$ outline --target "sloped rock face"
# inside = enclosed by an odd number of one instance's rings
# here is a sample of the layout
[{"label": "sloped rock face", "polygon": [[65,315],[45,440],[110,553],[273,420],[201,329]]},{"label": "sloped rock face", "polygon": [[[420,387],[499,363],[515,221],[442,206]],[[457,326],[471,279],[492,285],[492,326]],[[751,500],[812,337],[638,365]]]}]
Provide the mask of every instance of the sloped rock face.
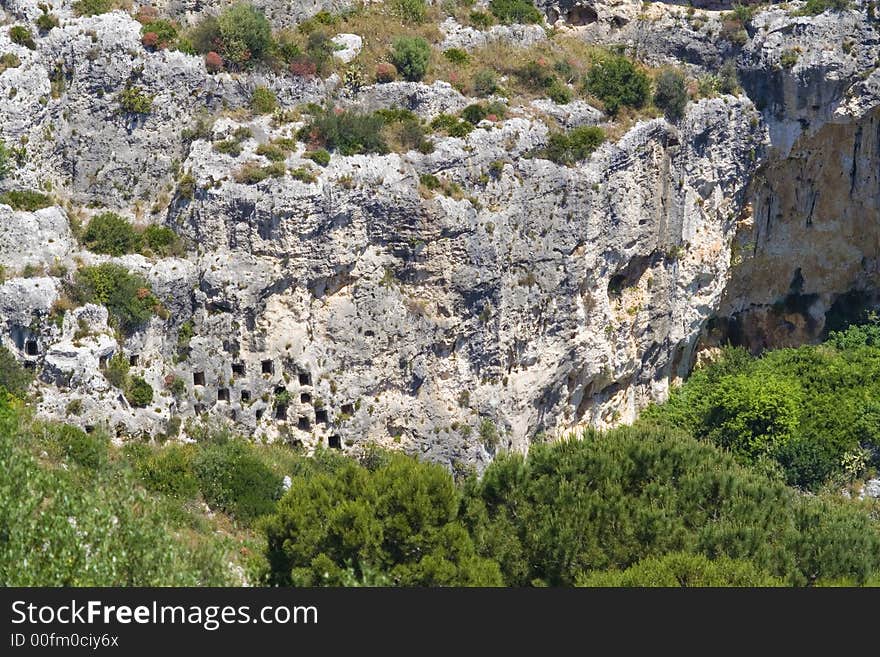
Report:
[{"label": "sloped rock face", "polygon": [[[559,112],[562,125],[594,124],[605,119],[589,105],[511,107],[510,119],[482,123],[465,138],[437,137],[431,154],[334,155],[324,168],[306,158],[304,143],[285,156],[286,175],[249,185],[235,181],[246,163],[268,164],[258,147],[278,138],[293,140],[303,122],[250,117],[242,111],[257,84],[271,87],[284,108],[332,99],[341,106],[409,108],[424,118],[459,110],[470,101],[446,84],[401,83],[368,87],[352,97],[336,94],[337,79],[314,83],[265,75],[208,75],[200,59],[173,52],[147,53],[139,44],[139,25],[120,12],[89,19],[66,17],[63,26],[39,38],[34,52],[11,44],[0,29],[0,51],[15,51],[23,65],[0,74],[0,134],[9,144],[27,143],[28,160],[0,189],[51,187],[66,205],[28,213],[0,205],[0,261],[10,279],[0,285],[1,341],[38,373],[39,413],[85,426],[106,425],[119,436],[177,434],[180,420],[204,417],[262,439],[356,450],[371,442],[401,448],[453,466],[484,466],[500,449],[524,450],[541,434],[557,436],[583,425],[605,426],[626,421],[690,371],[698,346],[733,337],[756,348],[815,339],[826,325],[826,313],[855,290],[873,295],[877,256],[877,55],[873,23],[859,13],[796,19],[777,9],[757,16],[743,47],[713,42],[720,18],[709,13],[699,28],[677,30],[687,19],[658,8],[656,22],[628,16],[633,3],[594,5],[598,18],[577,28],[588,41],[638,43],[640,56],[663,63],[679,56],[661,37],[678,34],[695,70],[708,70],[737,54],[747,95],[692,102],[676,126],[661,119],[640,122],[572,168],[534,156],[548,141],[548,128],[534,114]],[[124,340],[108,327],[106,311],[96,305],[64,311],[62,271],[109,260],[145,276],[167,312]],[[135,218],[170,225],[194,246],[185,258],[107,257],[81,250],[70,226],[95,211],[89,204],[118,209]],[[108,358],[121,352],[157,393],[148,408],[134,408],[102,373]],[[152,98],[154,110],[142,116],[120,111],[120,92],[133,86]],[[214,143],[240,133],[239,154],[217,151]],[[193,128],[202,112],[217,114],[228,108],[212,127]],[[444,180],[450,195],[427,189],[425,175]],[[24,2],[15,15],[33,17]]]},{"label": "sloped rock face", "polygon": [[[737,264],[727,290],[709,341],[716,342],[729,339],[756,352],[766,348],[795,345],[816,341],[829,329],[838,328],[878,301],[880,242],[880,185],[880,110],[875,63],[880,53],[876,23],[855,12],[794,19],[779,10],[760,15],[755,22],[758,35],[743,53],[744,84],[752,97],[760,98],[772,143],[769,159],[755,177],[750,216],[735,244]],[[784,53],[789,53],[788,67],[779,62]]]}]

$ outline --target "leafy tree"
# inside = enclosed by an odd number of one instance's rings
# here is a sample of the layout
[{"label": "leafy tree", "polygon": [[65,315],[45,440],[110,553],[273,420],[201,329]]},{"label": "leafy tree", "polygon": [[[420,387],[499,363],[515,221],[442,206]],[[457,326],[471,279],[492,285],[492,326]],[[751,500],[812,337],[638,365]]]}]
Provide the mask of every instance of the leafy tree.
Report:
[{"label": "leafy tree", "polygon": [[238,2],[222,12],[218,19],[219,35],[222,41],[224,59],[241,65],[251,60],[261,60],[267,53],[271,43],[271,27],[263,12],[252,5],[244,2]]},{"label": "leafy tree", "polygon": [[430,46],[426,40],[420,37],[402,37],[396,38],[393,42],[391,57],[392,62],[405,79],[412,81],[417,81],[422,79],[427,69],[431,51]]},{"label": "leafy tree", "polygon": [[294,477],[291,487],[265,524],[272,583],[283,585],[337,585],[345,583],[353,572],[355,580],[365,578],[375,569],[388,575],[392,584],[405,586],[476,585],[499,585],[501,580],[497,564],[476,554],[472,540],[458,517],[460,495],[449,473],[439,466],[422,463],[402,455],[379,456],[373,470],[349,461],[331,472]]},{"label": "leafy tree", "polygon": [[647,75],[637,67],[633,62],[623,55],[612,55],[599,61],[590,68],[586,77],[586,87],[589,92],[601,100],[605,105],[606,110],[612,115],[616,114],[622,106],[640,108],[646,104],[650,96],[650,81]]},{"label": "leafy tree", "polygon": [[654,96],[654,104],[665,112],[666,117],[671,121],[677,121],[682,118],[688,99],[684,76],[681,72],[673,70],[666,70],[661,73],[656,82],[656,88]]},{"label": "leafy tree", "polygon": [[481,480],[469,481],[464,513],[480,554],[491,555],[500,563],[508,584],[572,585],[582,572],[624,570],[646,558],[677,552],[750,561],[759,570],[792,584],[803,585],[824,578],[850,577],[861,583],[880,567],[880,533],[867,514],[838,501],[803,497],[779,482],[746,469],[714,447],[673,432],[645,427],[627,427],[603,434],[587,431],[582,438],[551,445],[533,445],[526,460],[518,455],[502,456],[486,469]]}]

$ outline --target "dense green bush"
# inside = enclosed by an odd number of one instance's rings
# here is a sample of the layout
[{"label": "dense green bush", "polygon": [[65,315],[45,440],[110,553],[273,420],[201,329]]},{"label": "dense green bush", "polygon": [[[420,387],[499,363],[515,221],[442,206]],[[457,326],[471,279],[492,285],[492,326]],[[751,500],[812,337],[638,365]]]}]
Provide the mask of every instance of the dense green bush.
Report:
[{"label": "dense green bush", "polygon": [[222,12],[217,20],[217,27],[222,44],[222,54],[225,60],[241,65],[253,60],[261,60],[267,54],[271,44],[271,27],[263,12],[252,5],[242,2],[238,2]]},{"label": "dense green bush", "polygon": [[831,10],[837,12],[848,10],[852,7],[852,0],[808,0],[795,15],[812,16],[818,15],[826,11]]},{"label": "dense green bush", "polygon": [[680,71],[666,70],[659,75],[656,82],[656,89],[654,95],[654,105],[663,110],[667,118],[671,121],[677,121],[682,118],[688,99],[684,75]]},{"label": "dense green bush", "polygon": [[199,485],[193,469],[193,450],[191,446],[175,445],[169,445],[160,449],[151,450],[148,455],[137,463],[137,474],[148,490],[178,498],[190,499],[194,497],[198,492]]},{"label": "dense green bush", "polygon": [[833,334],[825,345],[770,351],[758,360],[739,350],[727,350],[718,362],[695,371],[684,385],[673,392],[666,404],[647,408],[642,415],[643,422],[683,428],[701,438],[708,438],[730,449],[745,462],[754,463],[768,460],[780,466],[787,483],[815,491],[830,479],[844,477],[843,459],[866,445],[876,444],[880,429],[880,368],[880,351],[875,342],[880,336],[880,328],[868,325]]},{"label": "dense green bush", "polygon": [[175,43],[178,37],[178,31],[176,25],[170,21],[163,19],[156,19],[142,24],[141,30],[142,40],[145,46],[163,49],[172,47]]},{"label": "dense green bush", "polygon": [[125,392],[126,398],[131,405],[137,407],[145,407],[152,403],[154,392],[152,386],[141,377],[132,377]]},{"label": "dense green bush", "polygon": [[[0,179],[4,178],[10,172],[11,168],[10,161],[12,156],[9,149],[6,145],[4,141],[0,138]],[[0,67],[0,73],[2,73],[2,67]]]},{"label": "dense green bush", "polygon": [[264,86],[260,86],[253,91],[251,99],[251,109],[257,114],[270,114],[276,110],[278,106],[278,102],[275,94],[271,90]]},{"label": "dense green bush", "polygon": [[202,494],[211,506],[227,512],[246,522],[274,511],[276,502],[281,494],[281,478],[265,465],[242,440],[230,440],[225,442],[204,446],[194,459],[193,466]]},{"label": "dense green bush", "polygon": [[3,390],[7,391],[13,395],[20,397],[24,396],[33,378],[30,372],[19,364],[12,353],[4,346],[0,343],[0,396],[3,396]]},{"label": "dense green bush", "polygon": [[372,471],[352,462],[343,463],[333,472],[294,477],[292,485],[265,524],[272,583],[279,585],[339,585],[345,582],[352,569],[356,579],[362,579],[373,570],[385,573],[392,584],[404,586],[479,585],[500,585],[501,579],[497,564],[476,554],[472,540],[458,518],[460,494],[448,472],[439,466],[421,463],[404,455],[380,456]]},{"label": "dense green bush", "polygon": [[64,454],[80,466],[93,470],[97,470],[105,466],[109,458],[109,439],[105,434],[98,432],[88,434],[79,428],[68,425],[49,426],[47,432],[51,440],[57,443]]},{"label": "dense green bush", "polygon": [[9,33],[10,40],[14,43],[25,47],[29,49],[34,50],[36,46],[30,29],[22,25],[15,25],[10,28]]},{"label": "dense green bush", "polygon": [[114,9],[116,4],[115,0],[78,0],[71,5],[74,12],[77,16],[92,16],[106,13]]},{"label": "dense green bush", "polygon": [[650,98],[650,81],[647,75],[636,66],[633,62],[623,55],[611,55],[597,62],[588,71],[585,82],[587,90],[603,102],[608,113],[614,116],[622,106],[636,108],[642,108]]},{"label": "dense green bush", "polygon": [[367,114],[354,111],[337,111],[332,107],[317,112],[310,122],[299,131],[298,137],[316,146],[322,146],[331,151],[337,151],[344,155],[352,155],[362,153],[388,153],[388,147],[382,135],[384,121],[379,114]]},{"label": "dense green bush", "polygon": [[119,107],[124,113],[139,114],[149,114],[152,110],[153,96],[145,93],[140,87],[134,86],[128,86],[118,94]]},{"label": "dense green bush", "polygon": [[0,203],[8,205],[15,210],[33,212],[50,206],[54,203],[50,197],[42,193],[29,190],[10,190],[0,195]]},{"label": "dense green bush", "polygon": [[682,434],[642,427],[620,429],[602,435],[588,430],[581,439],[550,445],[533,445],[527,459],[517,455],[499,457],[484,473],[482,480],[469,482],[465,516],[481,554],[493,555],[501,565],[507,584],[542,583],[567,586],[590,572],[627,569],[642,560],[676,551],[750,561],[756,569],[800,586],[821,579],[851,578],[860,583],[880,568],[880,532],[869,516],[845,501],[804,497],[780,483],[739,466],[731,456]]},{"label": "dense green bush", "polygon": [[597,126],[583,126],[574,129],[567,133],[554,133],[550,135],[547,147],[540,152],[543,157],[559,164],[571,165],[586,158],[605,141],[605,132]]},{"label": "dense green bush", "polygon": [[[0,399],[0,516],[0,586],[125,586],[222,585],[229,581],[221,554],[213,548],[195,550],[178,542],[168,531],[172,521],[154,500],[144,495],[127,475],[110,469],[105,471],[94,458],[94,447],[74,431],[65,439],[75,457],[73,467],[66,469],[40,463],[28,452],[29,446],[36,444],[24,414]],[[83,473],[76,464],[77,457],[91,466]]]},{"label": "dense green bush", "polygon": [[184,246],[179,236],[170,228],[153,224],[147,227],[141,232],[142,246],[149,250],[153,253],[162,257],[179,256],[184,253]]},{"label": "dense green bush", "polygon": [[530,0],[490,0],[489,7],[490,11],[501,23],[508,24],[530,24],[543,22],[543,16]]},{"label": "dense green bush", "polygon": [[656,557],[649,557],[622,571],[616,570],[600,571],[578,578],[577,585],[588,587],[776,587],[784,585],[783,581],[761,571],[748,561],[730,559],[722,556],[712,561],[702,554],[691,554],[678,552]]},{"label": "dense green bush", "polygon": [[127,334],[136,330],[148,321],[160,306],[158,301],[153,295],[149,284],[141,275],[132,273],[114,263],[105,263],[97,266],[85,267],[77,272],[71,291],[72,298],[81,303],[93,303],[102,304],[107,307],[112,323],[121,331]]},{"label": "dense green bush", "polygon": [[92,251],[115,256],[119,256],[136,252],[142,247],[142,237],[126,219],[112,212],[107,212],[95,216],[91,218],[82,239],[83,246]]},{"label": "dense green bush", "polygon": [[410,23],[423,23],[426,17],[427,7],[425,0],[392,0],[390,4],[394,12],[402,21]]},{"label": "dense green bush", "polygon": [[430,46],[426,40],[420,37],[402,37],[395,38],[392,45],[391,59],[398,72],[403,75],[406,80],[415,81],[421,80],[427,69],[431,51]]},{"label": "dense green bush", "polygon": [[183,254],[183,245],[175,232],[168,227],[153,225],[140,229],[133,226],[124,218],[112,212],[108,212],[93,216],[81,238],[82,245],[93,252],[117,256],[133,253],[154,254],[164,257]]}]

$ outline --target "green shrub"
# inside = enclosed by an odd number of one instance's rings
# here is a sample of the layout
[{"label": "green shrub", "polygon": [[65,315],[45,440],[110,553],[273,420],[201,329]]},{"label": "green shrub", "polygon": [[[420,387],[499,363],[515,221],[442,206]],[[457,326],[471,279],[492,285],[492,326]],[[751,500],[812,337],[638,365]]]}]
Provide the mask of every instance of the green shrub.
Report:
[{"label": "green shrub", "polygon": [[78,0],[71,5],[76,16],[92,16],[106,13],[114,9],[116,4],[114,0]]},{"label": "green shrub", "polygon": [[82,237],[83,246],[92,251],[115,256],[119,256],[139,251],[142,244],[142,237],[126,219],[112,212],[107,212],[92,217]]},{"label": "green shrub", "polygon": [[586,77],[586,87],[589,92],[601,100],[609,114],[614,115],[623,106],[635,108],[642,108],[647,102],[650,95],[650,81],[647,75],[636,67],[634,63],[624,56],[620,55],[613,55],[603,59],[592,66],[589,70]]},{"label": "green shrub", "polygon": [[676,552],[749,561],[759,571],[799,586],[821,579],[849,577],[861,583],[880,568],[880,532],[865,512],[845,501],[806,497],[778,482],[739,466],[731,456],[682,434],[648,427],[627,427],[603,434],[587,430],[581,439],[552,444],[533,444],[526,459],[518,455],[501,455],[485,471],[481,479],[469,481],[465,515],[480,552],[498,559],[509,585],[536,583],[568,586],[586,572],[626,569],[644,559]]},{"label": "green shrub", "polygon": [[762,571],[749,561],[732,559],[722,556],[712,561],[704,555],[676,552],[657,557],[649,557],[638,562],[625,570],[596,571],[577,579],[577,585],[585,587],[775,587],[784,586],[783,581]]},{"label": "green shrub", "polygon": [[209,505],[230,513],[246,522],[274,511],[276,502],[281,495],[281,478],[265,465],[254,453],[254,448],[240,440],[231,440],[225,443],[206,445],[195,457],[193,466],[202,493]]},{"label": "green shrub", "polygon": [[304,157],[310,159],[321,166],[324,167],[329,164],[331,157],[329,152],[324,149],[320,149],[304,153]]},{"label": "green shrub", "polygon": [[[0,179],[4,178],[10,172],[11,168],[10,162],[11,158],[11,153],[4,141],[0,138]],[[0,202],[6,202],[1,200],[0,200]],[[2,72],[1,68],[0,72]]]},{"label": "green shrub", "polygon": [[[112,469],[89,470],[84,477],[77,467],[66,469],[43,465],[29,453],[28,445],[36,442],[25,414],[0,403],[0,518],[0,586],[126,586],[221,585],[229,583],[228,566],[214,544],[194,549],[173,537],[168,529],[172,522],[164,508],[147,496],[125,472]],[[84,461],[94,463],[95,446],[72,448]],[[68,433],[68,444],[82,440],[82,434]]]},{"label": "green shrub", "polygon": [[654,95],[654,105],[663,110],[667,118],[671,121],[677,121],[682,118],[688,99],[684,75],[678,71],[668,70],[661,73],[656,82],[656,89]]},{"label": "green shrub", "polygon": [[474,75],[473,82],[474,93],[479,96],[484,97],[494,94],[498,89],[497,79],[495,72],[490,69],[481,69]]},{"label": "green shrub", "polygon": [[795,15],[808,16],[815,16],[829,10],[836,12],[846,11],[852,7],[851,0],[808,0]]},{"label": "green shrub", "polygon": [[205,55],[214,51],[218,47],[217,43],[221,38],[220,24],[216,17],[209,15],[203,15],[192,29],[187,33],[187,38],[193,49],[200,54]]},{"label": "green shrub", "polygon": [[468,122],[447,114],[440,114],[432,120],[430,126],[433,130],[443,132],[453,137],[457,137],[462,138],[468,135],[473,129],[473,125]]},{"label": "green shrub", "polygon": [[548,89],[548,97],[555,103],[562,105],[570,103],[573,97],[572,93],[568,86],[555,79]]},{"label": "green shrub", "polygon": [[34,50],[36,47],[31,30],[25,26],[19,25],[15,25],[9,29],[9,36],[12,43],[23,46],[29,49]]},{"label": "green shrub", "polygon": [[541,152],[542,156],[558,164],[571,165],[587,157],[599,147],[605,140],[605,134],[601,127],[593,126],[583,126],[574,129],[567,133],[554,133],[550,135],[547,147]]},{"label": "green shrub", "polygon": [[119,93],[118,97],[120,108],[123,112],[135,114],[147,114],[151,112],[152,108],[153,96],[145,93],[138,86],[127,86],[124,90]]},{"label": "green shrub", "polygon": [[9,393],[18,397],[22,397],[25,395],[33,377],[30,371],[20,365],[12,353],[4,346],[0,343],[0,396],[3,396],[3,389]]},{"label": "green shrub", "polygon": [[48,196],[42,193],[28,190],[11,190],[0,195],[0,203],[8,205],[15,210],[33,212],[53,205],[52,199]]},{"label": "green shrub", "polygon": [[477,125],[486,117],[488,113],[485,107],[480,104],[471,104],[463,109],[461,113],[461,118],[473,125]]},{"label": "green shrub", "polygon": [[54,14],[50,13],[45,9],[43,9],[43,13],[37,18],[36,23],[37,27],[43,32],[48,32],[59,26],[59,18]]},{"label": "green shrub", "polygon": [[406,80],[415,81],[421,80],[427,69],[431,51],[430,46],[426,40],[420,37],[398,37],[393,42],[391,59],[398,72],[402,74]]},{"label": "green shrub", "polygon": [[124,390],[128,387],[130,367],[129,359],[121,352],[118,352],[110,358],[104,371],[104,375],[108,382],[115,387]]},{"label": "green shrub", "polygon": [[490,0],[489,7],[490,11],[501,23],[508,24],[530,24],[543,22],[543,16],[539,10],[532,4],[531,0]]},{"label": "green shrub", "polygon": [[49,427],[49,438],[58,444],[64,454],[80,466],[93,470],[97,470],[105,466],[109,460],[109,439],[103,433],[97,432],[89,434],[78,428],[68,425],[55,425]]},{"label": "green shrub", "polygon": [[466,50],[458,48],[451,48],[444,51],[443,52],[444,57],[453,64],[460,65],[464,65],[468,63],[470,58]]},{"label": "green shrub", "polygon": [[349,461],[339,464],[333,471],[294,476],[291,488],[277,505],[277,511],[265,521],[271,584],[280,585],[341,585],[352,575],[361,581],[374,571],[386,574],[390,583],[400,586],[488,586],[502,584],[497,564],[476,554],[472,540],[458,517],[460,494],[448,472],[439,466],[419,462],[406,456],[396,454],[377,458],[371,470]]},{"label": "green shrub", "polygon": [[145,228],[141,234],[143,245],[150,249],[154,253],[162,257],[179,256],[183,254],[183,245],[178,235],[171,229],[165,226],[161,226],[153,224]]},{"label": "green shrub", "polygon": [[190,446],[174,445],[170,445],[151,451],[149,455],[139,461],[136,468],[138,476],[148,490],[177,498],[189,499],[195,497],[198,492],[198,481],[193,470],[193,451]]},{"label": "green shrub", "polygon": [[707,367],[696,370],[685,384],[672,393],[667,403],[645,409],[641,421],[682,428],[701,438],[710,439],[728,447],[743,461],[759,465],[766,461],[777,464],[789,484],[815,491],[831,479],[844,477],[842,463],[845,455],[864,445],[875,444],[880,433],[880,403],[875,401],[880,393],[880,349],[870,344],[875,328],[868,326],[833,334],[828,343],[820,348],[812,346],[768,352],[760,359],[754,359],[741,350],[727,350],[721,359]]},{"label": "green shrub", "polygon": [[105,263],[97,266],[85,267],[77,272],[71,292],[72,298],[82,303],[93,303],[102,304],[107,307],[111,321],[122,333],[129,334],[144,325],[159,307],[158,301],[152,294],[149,283],[141,275],[131,273],[118,265],[111,263]]},{"label": "green shrub", "polygon": [[527,62],[516,70],[515,74],[522,84],[534,91],[544,91],[550,88],[556,81],[555,75],[551,68],[545,61],[532,59]]},{"label": "green shrub", "polygon": [[478,29],[485,30],[492,26],[494,22],[494,18],[492,14],[484,11],[473,11],[468,15],[468,19],[471,25]]},{"label": "green shrub", "polygon": [[426,17],[427,6],[425,0],[392,0],[390,5],[393,11],[403,22],[410,23],[423,23]]},{"label": "green shrub", "polygon": [[[143,24],[141,28],[141,33],[144,40],[144,45],[161,49],[169,48],[174,45],[178,37],[178,31],[176,25],[170,21],[163,19],[156,19]],[[147,38],[149,34],[155,35],[155,37]]]},{"label": "green shrub", "polygon": [[152,386],[141,377],[132,377],[125,392],[125,397],[132,406],[142,408],[152,403],[154,394]]},{"label": "green shrub", "polygon": [[256,88],[253,92],[251,100],[251,108],[255,114],[269,114],[275,111],[278,106],[276,95],[268,88],[261,86]]},{"label": "green shrub", "polygon": [[222,12],[217,21],[217,25],[222,44],[222,53],[225,60],[241,65],[253,60],[261,60],[267,53],[271,43],[271,27],[263,12],[252,5],[242,2],[238,2]]},{"label": "green shrub", "polygon": [[380,115],[363,113],[348,110],[337,112],[332,107],[317,112],[309,124],[300,130],[297,137],[309,141],[310,145],[322,146],[331,151],[337,151],[344,155],[352,155],[362,153],[388,153],[388,147],[382,135],[384,121]]}]

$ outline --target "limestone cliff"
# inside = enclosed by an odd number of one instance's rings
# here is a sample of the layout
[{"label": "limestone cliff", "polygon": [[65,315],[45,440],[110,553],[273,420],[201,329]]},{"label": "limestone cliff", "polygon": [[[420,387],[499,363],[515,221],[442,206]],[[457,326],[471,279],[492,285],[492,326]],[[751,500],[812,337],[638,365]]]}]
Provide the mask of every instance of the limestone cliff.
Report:
[{"label": "limestone cliff", "polygon": [[[578,125],[606,120],[586,104],[565,109],[548,101],[512,108],[506,121],[480,123],[466,138],[435,137],[433,153],[333,156],[327,167],[313,166],[300,143],[284,163],[301,173],[244,185],[234,175],[272,139],[294,137],[303,120],[277,121],[229,112],[210,127],[197,127],[199,116],[246,105],[255,86],[270,86],[285,108],[327,99],[371,109],[405,105],[426,119],[470,102],[446,83],[373,85],[353,95],[341,89],[338,77],[313,82],[267,73],[208,75],[201,59],[178,52],[149,52],[140,46],[139,25],[123,12],[76,19],[58,2],[63,24],[38,40],[34,51],[12,43],[0,28],[0,52],[15,52],[23,64],[0,73],[0,135],[9,144],[26,144],[27,160],[0,188],[52,189],[62,204],[31,213],[0,206],[0,258],[9,279],[0,285],[2,342],[38,372],[39,413],[88,426],[107,424],[121,437],[167,431],[172,418],[210,417],[258,438],[356,450],[371,442],[406,449],[445,463],[484,465],[498,449],[524,450],[539,434],[560,435],[575,427],[627,421],[691,369],[698,345],[731,338],[759,347],[815,339],[832,308],[875,294],[877,271],[877,24],[863,11],[798,18],[779,8],[757,15],[745,43],[716,42],[721,15],[706,11],[697,29],[680,8],[655,5],[642,17],[633,2],[591,15],[559,9],[587,42],[639,44],[639,57],[657,62],[677,61],[699,73],[737,56],[745,93],[691,102],[682,121],[642,120],[572,168],[534,156],[548,140],[547,114]],[[110,259],[81,249],[69,224],[97,211],[89,204],[126,212],[136,221],[167,224],[195,246],[183,259],[124,256],[113,260],[145,275],[169,313],[122,342],[108,326],[106,309],[88,304],[50,322],[66,269]],[[117,351],[159,392],[148,408],[132,408],[100,368]],[[120,93],[133,86],[154,97],[154,112],[137,119],[118,111]],[[459,186],[453,197],[427,191],[419,180],[426,173]],[[3,3],[9,17],[32,20],[40,11],[22,0]],[[243,128],[239,154],[221,153],[211,145]],[[185,359],[178,348],[182,332],[193,332]],[[44,266],[43,276],[22,277],[25,265]],[[447,23],[447,38],[474,38]],[[81,414],[69,413],[72,400],[80,400]],[[675,49],[665,36],[679,34]]]}]

